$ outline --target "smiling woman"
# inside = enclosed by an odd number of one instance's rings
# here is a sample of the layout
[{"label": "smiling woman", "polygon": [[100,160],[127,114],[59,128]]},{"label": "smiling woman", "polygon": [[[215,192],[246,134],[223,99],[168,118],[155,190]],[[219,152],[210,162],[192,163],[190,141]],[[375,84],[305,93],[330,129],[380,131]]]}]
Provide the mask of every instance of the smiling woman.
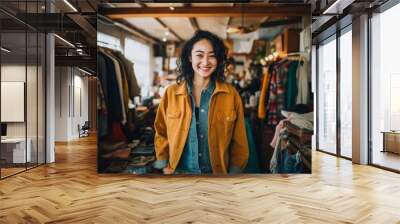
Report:
[{"label": "smiling woman", "polygon": [[176,83],[168,88],[158,108],[155,123],[155,148],[157,160],[154,165],[155,168],[162,169],[164,174],[204,174],[211,173],[216,174],[239,173],[244,169],[247,163],[249,152],[244,120],[243,106],[240,96],[234,87],[224,82],[224,74],[227,50],[221,39],[209,32],[200,30],[189,40],[184,44],[178,65],[180,74]]},{"label": "smiling woman", "polygon": [[[204,74],[197,68],[200,66],[204,66],[203,69],[207,66],[212,69],[208,72],[208,76],[215,71],[215,75],[210,77],[214,82],[217,78],[222,81],[224,80],[224,74],[223,74],[225,67],[227,55],[227,50],[223,42],[219,37],[212,33],[207,31],[198,31],[193,37],[184,44],[181,54],[180,59],[178,63],[180,75],[178,78],[178,82],[185,80],[191,84],[193,80],[195,72],[198,72],[198,74]],[[204,58],[203,63],[202,62],[201,58]]]},{"label": "smiling woman", "polygon": [[[282,173],[311,173],[311,137],[307,135],[287,134],[288,125],[282,126],[283,132],[276,132],[275,127],[281,120],[285,120],[286,111],[302,114],[313,110],[311,81],[309,72],[311,29],[310,5],[286,0],[284,4],[261,3],[253,0],[239,5],[235,1],[223,3],[121,3],[99,4],[97,31],[113,36],[120,44],[121,50],[112,49],[112,41],[99,40],[98,75],[102,90],[102,107],[99,111],[100,122],[98,171],[104,173],[157,174],[201,174],[212,175],[240,173],[271,173],[271,160]],[[275,138],[279,147],[272,148],[270,143]],[[237,32],[229,32],[230,28],[237,28]]]}]

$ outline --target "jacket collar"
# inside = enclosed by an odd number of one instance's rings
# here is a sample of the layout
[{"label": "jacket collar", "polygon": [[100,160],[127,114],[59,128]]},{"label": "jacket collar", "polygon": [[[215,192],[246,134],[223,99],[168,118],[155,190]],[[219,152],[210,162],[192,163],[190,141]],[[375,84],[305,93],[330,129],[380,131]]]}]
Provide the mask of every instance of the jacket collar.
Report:
[{"label": "jacket collar", "polygon": [[[215,94],[220,92],[229,93],[230,93],[230,91],[228,87],[228,84],[217,80],[215,83],[215,87],[214,92]],[[185,81],[181,81],[183,82],[179,84],[177,88],[176,95],[187,95],[188,93],[188,91],[186,87],[186,83]]]}]

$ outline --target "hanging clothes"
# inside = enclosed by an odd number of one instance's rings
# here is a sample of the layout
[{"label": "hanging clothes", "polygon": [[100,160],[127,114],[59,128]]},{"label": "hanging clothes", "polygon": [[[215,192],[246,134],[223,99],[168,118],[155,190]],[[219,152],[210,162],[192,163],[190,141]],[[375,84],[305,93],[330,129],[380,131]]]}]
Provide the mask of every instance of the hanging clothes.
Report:
[{"label": "hanging clothes", "polygon": [[307,60],[303,57],[301,59],[302,64],[300,62],[297,71],[297,81],[298,85],[297,86],[297,93],[296,104],[308,104],[309,98],[309,91],[310,93],[309,86],[309,77],[308,64]]},{"label": "hanging clothes", "polygon": [[137,81],[136,76],[134,72],[134,64],[122,55],[122,53],[118,52],[115,53],[115,55],[122,61],[122,65],[123,63],[127,75],[128,85],[130,92],[130,96],[132,99],[136,96],[140,96],[140,88]]},{"label": "hanging clothes", "polygon": [[294,62],[290,62],[287,74],[286,97],[285,106],[286,109],[290,109],[294,107],[296,104],[296,97],[298,93],[297,79],[296,74],[297,76],[297,70],[299,62],[297,61],[292,61]]},{"label": "hanging clothes", "polygon": [[270,86],[269,90],[269,94],[267,106],[267,124],[269,125],[273,125],[277,124],[277,69],[279,68],[277,64],[273,67],[271,74],[269,87]]},{"label": "hanging clothes", "polygon": [[120,93],[118,89],[118,81],[116,75],[115,65],[111,59],[103,52],[99,52],[98,57],[100,59],[99,62],[102,63],[104,62],[107,65],[105,66],[106,70],[104,71],[99,70],[99,79],[103,87],[104,92],[106,96],[108,109],[109,113],[109,121],[122,122],[123,112],[121,104],[122,104]]},{"label": "hanging clothes", "polygon": [[261,173],[258,154],[253,134],[253,130],[250,119],[247,116],[245,119],[246,134],[247,134],[249,149],[249,158],[246,167],[244,171],[246,173]]},{"label": "hanging clothes", "polygon": [[[299,103],[304,104],[308,103],[309,92],[308,75],[305,71],[307,67],[302,65],[299,60],[284,59],[280,61],[273,63],[272,68],[269,73],[269,82],[263,81],[263,86],[268,84],[267,93],[264,93],[265,89],[261,89],[259,109],[258,117],[261,118],[266,117],[266,124],[276,126],[279,120],[283,119],[281,112],[283,110],[291,110],[296,107]],[[264,105],[266,116],[264,116],[263,103]]]},{"label": "hanging clothes", "polygon": [[107,125],[108,121],[107,117],[108,113],[106,99],[103,88],[99,80],[97,80],[97,88],[98,92],[97,97],[97,110],[99,111],[98,116],[98,122],[96,122],[101,124],[99,125],[98,126],[98,132],[99,136],[103,137],[103,136],[107,135],[108,128]]},{"label": "hanging clothes", "polygon": [[268,92],[269,84],[270,80],[270,76],[269,67],[265,72],[263,76],[262,86],[261,88],[259,101],[258,108],[258,118],[263,119],[266,117],[267,92]]},{"label": "hanging clothes", "polygon": [[115,57],[120,66],[121,72],[123,94],[124,104],[125,109],[126,113],[127,124],[130,125],[133,123],[133,118],[129,112],[129,105],[132,104],[132,99],[129,94],[130,94],[128,86],[127,76],[128,76],[126,71],[125,68],[125,67],[120,59],[113,54],[114,55]]},{"label": "hanging clothes", "polygon": [[[133,107],[133,98],[140,95],[140,91],[134,71],[133,63],[128,60],[119,52],[108,49],[99,48],[98,55],[98,73],[100,85],[99,86],[98,97],[102,98],[104,96],[106,106],[108,114],[99,113],[99,122],[100,128],[99,132],[100,136],[110,135],[111,139],[129,139],[135,128],[134,122],[135,118]],[[122,132],[127,137],[121,137]],[[108,134],[108,130],[112,130],[112,132]]]},{"label": "hanging clothes", "polygon": [[120,100],[120,105],[122,113],[122,118],[121,122],[124,126],[126,124],[127,120],[126,113],[127,113],[124,100],[123,79],[122,81],[121,67],[120,65],[114,56],[110,53],[106,51],[102,52],[107,56],[108,56],[114,65],[115,75],[117,82],[117,91],[119,92]]},{"label": "hanging clothes", "polygon": [[98,95],[97,104],[98,102],[97,108],[99,112],[97,116],[98,122],[97,121],[98,127],[98,133],[99,137],[103,137],[107,135],[108,131],[108,107],[107,107],[109,100],[108,101],[107,80],[107,67],[106,60],[102,54],[98,52],[97,59],[97,67],[98,65],[97,71]]},{"label": "hanging clothes", "polygon": [[[280,112],[286,108],[285,99],[286,101],[286,92],[287,76],[289,68],[290,62],[288,61],[284,61],[279,67],[278,69],[276,82],[277,84],[277,95],[276,99],[277,105],[277,118],[281,117],[280,116]],[[276,125],[276,123],[273,124]]]}]

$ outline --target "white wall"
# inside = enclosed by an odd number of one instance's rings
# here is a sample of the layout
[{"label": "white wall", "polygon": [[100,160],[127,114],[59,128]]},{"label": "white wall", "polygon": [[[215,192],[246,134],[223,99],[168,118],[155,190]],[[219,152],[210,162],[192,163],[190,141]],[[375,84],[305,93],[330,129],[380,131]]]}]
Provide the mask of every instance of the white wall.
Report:
[{"label": "white wall", "polygon": [[[26,73],[26,69],[25,64],[23,65],[14,64],[10,64],[8,65],[2,65],[1,68],[1,81],[13,81],[24,82],[26,83],[25,77]],[[25,122],[9,122],[11,123],[7,123],[7,136],[10,137],[25,137]],[[27,96],[29,98],[36,97],[36,90],[35,88],[33,92],[28,91]],[[37,69],[32,66],[28,66],[27,68],[28,74],[31,74],[34,69],[35,74]],[[30,115],[32,114],[27,114],[28,116],[28,121],[31,121],[33,119]],[[27,99],[27,102],[31,102],[34,100],[30,99]],[[1,108],[1,110],[7,110],[7,108]],[[27,89],[33,91],[33,89],[29,88]],[[36,119],[36,115],[35,113],[35,117]],[[36,83],[33,84],[36,85]]]},{"label": "white wall", "polygon": [[[44,75],[42,72],[42,67],[38,67],[30,65],[26,66],[23,64],[3,64],[1,68],[1,81],[18,82],[24,82],[26,85],[26,104],[22,109],[27,116],[25,122],[7,122],[7,137],[12,138],[25,138],[25,135],[30,140],[31,146],[30,144],[32,159],[31,161],[36,162],[36,159],[39,158],[39,163],[44,163],[44,152],[45,148],[44,137],[45,132],[44,129],[45,122],[44,113],[44,79],[43,81]],[[10,110],[10,108],[1,108],[1,110]],[[38,150],[39,156],[36,155]],[[1,97],[7,97],[6,95]]]},{"label": "white wall", "polygon": [[56,67],[55,70],[55,99],[55,141],[68,141],[68,127],[69,107],[68,103],[69,97],[68,95],[69,91],[69,69],[66,67]]},{"label": "white wall", "polygon": [[[1,68],[1,81],[16,81],[25,82],[25,75],[26,73],[25,68],[26,70],[25,64],[23,65],[14,64],[12,65],[2,65]],[[15,122],[17,123],[11,122],[13,123],[7,123],[7,137],[25,137],[25,123],[23,122]],[[7,110],[7,108],[1,108],[1,110]],[[28,68],[29,70],[32,68]]]},{"label": "white wall", "polygon": [[75,68],[69,67],[56,67],[56,75],[55,108],[55,122],[56,126],[55,141],[68,141],[79,138],[78,128],[78,124],[83,125],[85,121],[88,121],[88,78],[83,76],[82,72]]},{"label": "white wall", "polygon": [[88,104],[89,106],[88,99],[88,78],[86,77],[81,77],[83,76],[79,75],[83,73],[76,74],[77,70],[76,71],[75,69],[73,86],[74,86],[73,96],[71,96],[74,102],[71,103],[71,106],[74,105],[71,109],[72,113],[71,125],[71,129],[70,136],[74,139],[79,137],[78,129],[78,125],[82,126],[86,120],[87,122],[88,120]]}]

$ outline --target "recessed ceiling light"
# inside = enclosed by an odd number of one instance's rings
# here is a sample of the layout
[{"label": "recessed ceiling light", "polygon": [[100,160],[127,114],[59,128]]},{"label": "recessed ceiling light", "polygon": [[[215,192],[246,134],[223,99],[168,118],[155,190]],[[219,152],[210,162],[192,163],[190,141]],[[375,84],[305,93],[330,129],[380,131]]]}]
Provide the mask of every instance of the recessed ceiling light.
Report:
[{"label": "recessed ceiling light", "polygon": [[171,6],[168,8],[172,11],[176,9],[172,6]]},{"label": "recessed ceiling light", "polygon": [[162,39],[163,42],[166,42],[167,40],[166,36],[165,38],[164,36]]}]

